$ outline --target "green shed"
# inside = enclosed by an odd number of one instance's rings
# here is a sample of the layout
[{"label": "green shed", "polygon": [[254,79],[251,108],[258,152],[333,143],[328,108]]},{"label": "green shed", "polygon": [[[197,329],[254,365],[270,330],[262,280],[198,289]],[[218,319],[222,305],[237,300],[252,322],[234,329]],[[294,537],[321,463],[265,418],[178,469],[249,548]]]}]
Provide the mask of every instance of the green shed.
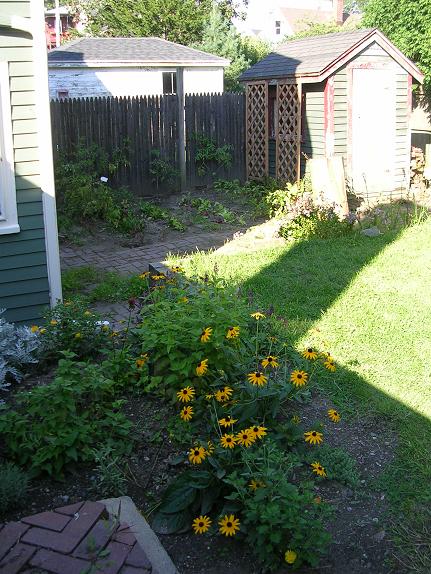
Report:
[{"label": "green shed", "polygon": [[0,0],[0,309],[6,308],[6,318],[10,321],[28,323],[36,322],[42,317],[43,309],[61,299],[61,280],[56,215],[48,88],[47,62],[43,0]]},{"label": "green shed", "polygon": [[384,197],[401,195],[409,188],[410,158],[410,119],[412,100],[412,82],[423,83],[423,73],[406,57],[376,28],[306,38],[288,42],[243,73],[240,80],[245,83],[247,98],[246,111],[247,173],[249,179],[259,179],[268,175],[282,180],[295,181],[305,173],[308,159],[342,156],[348,187],[358,195],[373,201]]}]

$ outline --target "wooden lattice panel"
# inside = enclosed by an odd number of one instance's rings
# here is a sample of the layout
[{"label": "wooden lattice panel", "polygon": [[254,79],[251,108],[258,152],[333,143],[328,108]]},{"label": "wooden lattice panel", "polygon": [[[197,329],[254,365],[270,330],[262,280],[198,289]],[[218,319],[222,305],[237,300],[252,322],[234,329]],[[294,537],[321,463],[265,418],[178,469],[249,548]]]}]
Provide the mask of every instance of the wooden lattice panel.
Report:
[{"label": "wooden lattice panel", "polygon": [[247,179],[257,180],[262,179],[268,175],[268,138],[267,117],[268,87],[266,82],[248,83],[246,94],[246,157]]},{"label": "wooden lattice panel", "polygon": [[277,178],[284,181],[294,182],[298,180],[300,176],[301,126],[301,86],[297,84],[278,84],[277,89],[277,98],[278,120],[276,139],[276,170]]}]

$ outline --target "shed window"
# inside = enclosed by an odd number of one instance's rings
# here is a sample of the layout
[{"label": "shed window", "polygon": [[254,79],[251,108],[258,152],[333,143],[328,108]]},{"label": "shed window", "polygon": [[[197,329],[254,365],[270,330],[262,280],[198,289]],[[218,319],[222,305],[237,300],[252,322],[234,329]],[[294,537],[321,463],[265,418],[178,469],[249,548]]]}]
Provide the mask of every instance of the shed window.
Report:
[{"label": "shed window", "polygon": [[167,95],[172,94],[176,94],[177,90],[176,72],[164,72],[162,73],[163,79],[163,94]]},{"label": "shed window", "polygon": [[20,230],[18,223],[17,210],[14,164],[11,107],[9,87],[9,75],[7,62],[0,62],[0,235],[19,232]]},{"label": "shed window", "polygon": [[69,91],[67,90],[58,90],[57,95],[58,99],[60,100],[67,99],[69,96]]},{"label": "shed window", "polygon": [[276,35],[280,35],[281,33],[281,21],[275,21],[275,31]]}]

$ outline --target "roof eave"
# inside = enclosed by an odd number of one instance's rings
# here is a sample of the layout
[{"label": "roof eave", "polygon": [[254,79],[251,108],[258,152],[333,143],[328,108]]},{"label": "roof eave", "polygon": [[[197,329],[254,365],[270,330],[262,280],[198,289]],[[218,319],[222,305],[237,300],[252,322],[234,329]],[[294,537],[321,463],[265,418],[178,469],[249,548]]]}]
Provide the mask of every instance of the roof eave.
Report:
[{"label": "roof eave", "polygon": [[48,68],[98,68],[102,67],[106,68],[125,67],[143,67],[147,68],[154,67],[211,67],[224,68],[230,65],[230,60],[221,60],[217,62],[213,61],[176,61],[168,62],[146,61],[104,61],[100,60],[96,61],[69,61],[65,62],[52,60],[53,61],[48,61]]}]

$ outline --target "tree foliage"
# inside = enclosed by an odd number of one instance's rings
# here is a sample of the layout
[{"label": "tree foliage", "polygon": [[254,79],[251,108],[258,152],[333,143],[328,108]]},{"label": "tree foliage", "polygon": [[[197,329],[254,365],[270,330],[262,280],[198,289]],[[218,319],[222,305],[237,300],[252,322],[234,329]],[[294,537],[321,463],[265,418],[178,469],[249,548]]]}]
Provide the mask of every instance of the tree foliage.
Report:
[{"label": "tree foliage", "polygon": [[283,41],[285,42],[287,41],[296,40],[307,37],[318,36],[339,32],[347,32],[355,30],[358,26],[358,22],[353,22],[349,25],[339,26],[335,21],[331,21],[322,23],[318,23],[310,21],[304,21],[305,26],[307,27],[302,30],[291,36],[286,36]]},{"label": "tree foliage", "polygon": [[431,2],[427,0],[369,0],[365,7],[363,22],[364,26],[379,28],[400,50],[417,64],[425,74],[426,88],[429,94],[431,90]]}]

